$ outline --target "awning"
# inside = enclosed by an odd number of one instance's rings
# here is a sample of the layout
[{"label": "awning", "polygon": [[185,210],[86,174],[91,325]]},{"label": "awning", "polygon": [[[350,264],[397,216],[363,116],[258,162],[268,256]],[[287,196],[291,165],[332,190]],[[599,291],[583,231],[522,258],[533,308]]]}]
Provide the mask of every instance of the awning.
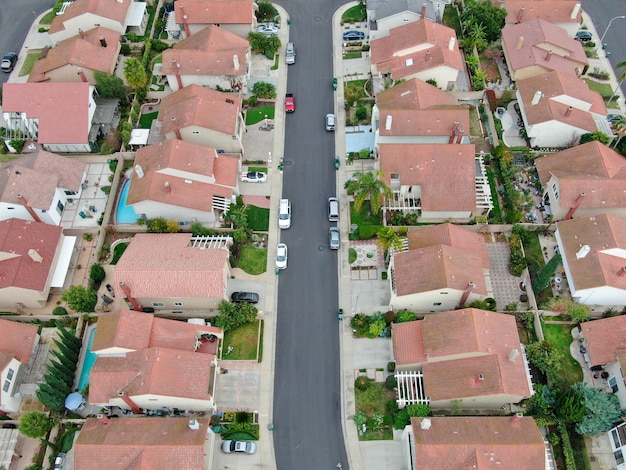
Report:
[{"label": "awning", "polygon": [[127,19],[127,27],[140,27],[142,24],[143,17],[145,13],[146,9],[146,3],[142,2],[131,2],[130,6],[130,10]]},{"label": "awning", "polygon": [[133,129],[131,132],[131,137],[128,145],[145,145],[147,144],[150,131],[149,129]]},{"label": "awning", "polygon": [[70,263],[77,237],[66,236],[63,241],[63,243],[54,274],[51,283],[51,287],[63,287]]}]

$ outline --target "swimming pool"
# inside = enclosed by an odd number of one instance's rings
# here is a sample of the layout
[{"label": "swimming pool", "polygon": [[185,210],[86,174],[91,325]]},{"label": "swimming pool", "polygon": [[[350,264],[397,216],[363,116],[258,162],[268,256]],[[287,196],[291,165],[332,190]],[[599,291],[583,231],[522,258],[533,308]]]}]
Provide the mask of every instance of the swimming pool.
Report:
[{"label": "swimming pool", "polygon": [[87,345],[87,349],[80,376],[78,386],[79,391],[83,391],[89,384],[89,378],[90,372],[94,364],[97,357],[95,353],[91,352],[91,348],[96,329],[97,328],[93,328],[90,333],[89,338]]},{"label": "swimming pool", "polygon": [[116,224],[122,224],[126,223],[131,224],[135,224],[138,218],[138,217],[131,205],[130,207],[126,205],[127,198],[130,186],[130,179],[128,179],[124,182],[123,186],[118,203],[116,214]]}]

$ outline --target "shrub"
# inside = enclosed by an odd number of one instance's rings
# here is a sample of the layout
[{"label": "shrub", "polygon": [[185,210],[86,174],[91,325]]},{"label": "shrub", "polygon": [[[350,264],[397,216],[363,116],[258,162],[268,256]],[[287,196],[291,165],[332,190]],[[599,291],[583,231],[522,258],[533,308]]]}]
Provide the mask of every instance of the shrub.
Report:
[{"label": "shrub", "polygon": [[374,380],[364,375],[360,375],[355,381],[355,389],[361,392],[364,392],[368,390],[373,381]]},{"label": "shrub", "polygon": [[415,312],[408,311],[407,309],[402,309],[404,310],[401,310],[397,313],[395,322],[398,323],[414,321],[418,318]]},{"label": "shrub", "polygon": [[389,325],[395,321],[396,315],[394,311],[390,310],[391,311],[386,312],[384,316],[385,321],[386,325]]},{"label": "shrub", "polygon": [[253,414],[245,411],[239,411],[235,413],[235,422],[238,423],[251,423],[253,419]]},{"label": "shrub", "polygon": [[54,308],[52,312],[53,315],[57,315],[61,316],[63,315],[67,315],[67,311],[64,307],[60,306],[58,306]]},{"label": "shrub", "polygon": [[388,389],[393,390],[397,385],[397,381],[394,375],[388,375],[385,381],[385,385]]},{"label": "shrub", "polygon": [[387,371],[391,373],[395,372],[396,368],[396,363],[393,361],[391,361],[387,363]]},{"label": "shrub", "polygon": [[522,244],[520,236],[516,234],[512,234],[509,240],[510,254],[509,269],[510,273],[517,277],[521,276],[526,266],[526,260],[523,253]]},{"label": "shrub", "polygon": [[106,277],[106,273],[104,269],[100,264],[96,263],[92,264],[92,265],[90,269],[90,279],[95,282],[93,283],[98,283],[102,282],[105,278]]},{"label": "shrub", "polygon": [[255,96],[259,98],[266,99],[276,99],[276,88],[273,84],[265,82],[255,82],[252,90]]},{"label": "shrub", "polygon": [[370,321],[370,317],[362,313],[358,313],[351,320],[350,325],[354,331],[357,336],[365,336],[369,329]]}]

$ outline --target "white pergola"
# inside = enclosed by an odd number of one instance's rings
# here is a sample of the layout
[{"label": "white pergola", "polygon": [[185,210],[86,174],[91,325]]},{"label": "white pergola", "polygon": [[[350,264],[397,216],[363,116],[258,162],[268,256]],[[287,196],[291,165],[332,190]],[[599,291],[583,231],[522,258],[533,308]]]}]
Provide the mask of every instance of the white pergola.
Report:
[{"label": "white pergola", "polygon": [[417,404],[429,404],[431,398],[425,395],[422,372],[416,371],[399,371],[394,375],[397,381],[398,397],[396,401],[400,409],[401,409],[408,405]]},{"label": "white pergola", "polygon": [[217,248],[227,248],[231,246],[233,241],[231,237],[227,236],[220,235],[216,236],[196,236],[192,237],[190,241],[188,246],[202,249]]}]

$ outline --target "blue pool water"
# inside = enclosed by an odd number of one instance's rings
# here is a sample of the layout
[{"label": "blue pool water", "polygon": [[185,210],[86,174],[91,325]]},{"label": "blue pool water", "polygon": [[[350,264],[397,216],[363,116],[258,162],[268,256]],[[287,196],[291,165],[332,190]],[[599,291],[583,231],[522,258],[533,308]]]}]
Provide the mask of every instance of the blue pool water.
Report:
[{"label": "blue pool water", "polygon": [[93,328],[90,333],[87,345],[87,350],[85,358],[81,372],[79,381],[78,386],[79,391],[83,391],[89,383],[89,378],[90,372],[95,362],[97,355],[91,352],[91,348],[96,329],[97,328]]},{"label": "blue pool water", "polygon": [[131,206],[126,205],[127,198],[130,186],[130,179],[127,179],[124,183],[120,196],[116,213],[116,224],[122,224],[126,223],[131,224],[135,224],[138,218],[138,217],[134,210]]}]

